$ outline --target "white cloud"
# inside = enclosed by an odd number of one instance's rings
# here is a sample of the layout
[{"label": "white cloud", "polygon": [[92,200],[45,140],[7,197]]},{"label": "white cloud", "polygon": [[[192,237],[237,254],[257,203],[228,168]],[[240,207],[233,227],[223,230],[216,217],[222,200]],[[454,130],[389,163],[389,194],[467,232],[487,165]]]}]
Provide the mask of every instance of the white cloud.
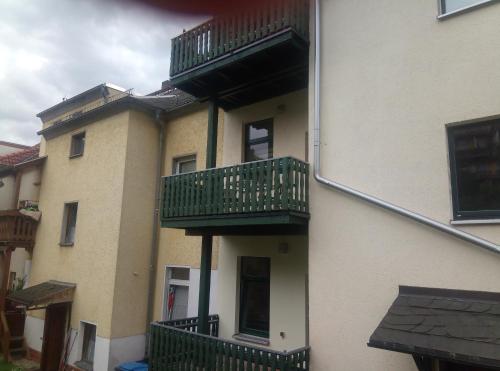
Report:
[{"label": "white cloud", "polygon": [[144,93],[158,89],[162,81],[168,78],[170,51],[170,39],[190,27],[200,22],[201,18],[187,18],[155,12],[150,9],[136,6],[124,1],[40,0],[1,0],[0,5],[1,20],[0,25],[0,139],[32,144],[39,140],[35,132],[40,129],[40,123],[35,114],[57,103],[64,97],[69,97],[100,83],[109,82]]}]

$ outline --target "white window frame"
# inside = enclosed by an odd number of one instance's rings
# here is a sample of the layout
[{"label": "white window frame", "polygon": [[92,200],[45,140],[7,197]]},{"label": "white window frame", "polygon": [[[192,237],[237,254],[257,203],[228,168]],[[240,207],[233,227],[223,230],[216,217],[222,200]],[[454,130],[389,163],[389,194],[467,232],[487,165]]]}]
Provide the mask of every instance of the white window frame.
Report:
[{"label": "white window frame", "polygon": [[[162,305],[162,320],[164,321],[168,320],[167,315],[167,311],[166,304],[167,294],[169,291],[170,285],[180,286],[184,286],[190,289],[191,283],[191,276],[192,274],[190,266],[180,265],[165,265],[164,270],[164,281]],[[189,270],[189,280],[185,280],[171,279],[171,268],[183,268]],[[188,304],[189,306],[189,301]]]},{"label": "white window frame", "polygon": [[439,11],[438,20],[446,19],[450,17],[468,12],[484,6],[492,4],[497,2],[500,0],[479,0],[475,3],[449,12],[445,12],[445,8],[444,4],[447,0],[438,0],[438,7]]},{"label": "white window frame", "polygon": [[79,329],[77,334],[78,344],[77,352],[76,357],[75,363],[82,361],[83,351],[84,336],[85,324],[95,326],[96,330],[96,337],[94,347],[94,360],[93,364],[95,365],[96,356],[97,344],[97,323],[85,320],[80,320],[79,323]]},{"label": "white window frame", "polygon": [[197,161],[196,154],[192,154],[188,155],[176,157],[173,160],[172,175],[177,175],[181,173],[179,172],[181,164],[193,161],[195,162],[195,170],[197,165],[196,163]]}]

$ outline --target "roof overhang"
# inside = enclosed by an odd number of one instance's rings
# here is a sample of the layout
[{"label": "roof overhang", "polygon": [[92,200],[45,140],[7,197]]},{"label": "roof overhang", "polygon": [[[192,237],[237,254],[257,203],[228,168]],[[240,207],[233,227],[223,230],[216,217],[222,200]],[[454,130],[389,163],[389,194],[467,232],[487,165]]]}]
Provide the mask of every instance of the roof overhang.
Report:
[{"label": "roof overhang", "polygon": [[370,338],[368,346],[399,352],[411,354],[417,357],[431,358],[483,367],[500,369],[500,293],[401,286],[398,295],[385,316]]},{"label": "roof overhang", "polygon": [[76,284],[51,280],[31,287],[13,292],[6,298],[13,302],[26,307],[28,310],[41,309],[53,304],[72,302]]},{"label": "roof overhang", "polygon": [[133,109],[154,115],[158,110],[166,114],[190,106],[197,101],[183,101],[178,105],[179,101],[170,96],[154,97],[143,97],[127,95],[126,96],[105,104],[89,111],[85,112],[78,117],[72,118],[50,126],[36,133],[40,135],[43,135],[45,139],[51,139],[86,125],[90,122],[121,112],[128,109]]}]

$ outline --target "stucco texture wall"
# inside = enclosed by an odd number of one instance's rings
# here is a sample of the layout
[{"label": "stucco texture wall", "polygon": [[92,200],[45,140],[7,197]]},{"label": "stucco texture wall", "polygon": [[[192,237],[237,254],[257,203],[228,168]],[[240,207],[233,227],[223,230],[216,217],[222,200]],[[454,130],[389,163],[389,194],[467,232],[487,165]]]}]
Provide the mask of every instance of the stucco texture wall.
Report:
[{"label": "stucco texture wall", "polygon": [[0,177],[0,179],[3,183],[3,185],[0,189],[0,210],[7,210],[15,208],[15,191],[16,187],[15,182],[15,175],[9,175],[7,176]]},{"label": "stucco texture wall", "polygon": [[[291,349],[305,346],[306,312],[305,276],[307,271],[307,239],[282,236],[270,237],[248,237],[221,237],[221,246],[219,254],[218,312],[220,316],[221,336],[230,339],[237,330],[238,305],[237,292],[238,279],[237,262],[239,256],[271,256],[271,266],[270,348],[278,350]],[[223,165],[239,164],[243,161],[244,128],[246,124],[264,119],[273,118],[273,157],[292,156],[303,160],[307,159],[306,148],[308,113],[308,97],[307,90],[303,90],[239,108],[225,113]],[[278,246],[280,241],[288,241],[291,247],[289,255],[278,255]],[[279,331],[285,331],[285,338],[280,338]]]},{"label": "stucco texture wall", "polygon": [[[324,176],[446,223],[451,219],[450,189],[445,124],[499,114],[500,72],[495,66],[500,62],[500,39],[498,35],[499,3],[442,21],[437,20],[437,5],[435,0],[401,2],[396,0],[366,2],[340,1],[322,1],[321,136],[322,172]],[[350,197],[325,188],[312,181],[310,190],[311,206],[309,271],[310,277],[310,340],[313,370],[400,370],[417,371],[411,356],[366,347],[366,343],[397,294],[399,285],[423,286],[500,292],[500,257],[496,255]],[[496,225],[460,226],[460,228],[499,243],[500,231]],[[311,67],[310,105],[313,105],[313,71]],[[309,127],[312,134],[313,119],[311,114]]]},{"label": "stucco texture wall", "polygon": [[[219,272],[217,312],[220,316],[220,325],[219,334],[221,338],[231,339],[234,334],[238,332],[239,296],[239,281],[238,258],[244,256],[270,257],[271,261],[270,274],[270,315],[269,348],[276,350],[292,350],[306,345],[306,309],[307,237],[273,236],[243,236],[241,237],[224,237],[219,257]],[[288,247],[288,253],[279,253],[279,246],[286,243]],[[280,332],[284,332],[284,337],[280,337]]]},{"label": "stucco texture wall", "polygon": [[[40,205],[43,215],[38,228],[36,246],[33,253],[33,265],[30,285],[53,279],[77,284],[72,311],[71,327],[78,329],[80,320],[97,323],[97,336],[109,338],[111,334],[111,318],[113,305],[121,215],[127,146],[129,112],[124,112],[119,114],[97,121],[77,131],[65,134],[47,141],[46,146],[48,156],[42,177],[43,186],[40,193]],[[78,201],[78,209],[75,242],[73,247],[59,247],[64,202]],[[71,135],[84,129],[86,133],[85,152],[83,156],[73,159],[69,158]],[[43,313],[34,311],[30,315],[43,316]]]},{"label": "stucco texture wall", "polygon": [[245,124],[270,118],[273,118],[273,157],[292,156],[302,160],[306,160],[306,138],[308,114],[308,107],[307,90],[301,90],[295,92],[226,112],[224,116],[225,123],[224,128],[224,165],[231,165],[243,162],[243,152],[244,130]]},{"label": "stucco texture wall", "polygon": [[[163,175],[167,176],[172,175],[173,162],[175,158],[191,155],[196,155],[196,170],[205,170],[206,160],[207,134],[208,122],[208,106],[204,104],[190,111],[179,113],[167,120],[165,138],[165,153]],[[165,284],[165,266],[170,265],[199,268],[201,252],[201,237],[187,237],[184,230],[179,229],[161,228],[160,234],[155,295],[154,316],[156,320],[161,319],[162,311],[163,292]],[[224,135],[224,114],[221,109],[219,113],[217,159],[217,166],[222,165],[222,151]],[[219,237],[214,237],[212,257],[212,269],[217,269],[218,261]]]},{"label": "stucco texture wall", "polygon": [[27,200],[34,201],[38,201],[40,191],[41,171],[40,167],[31,166],[25,169],[21,169],[22,173],[20,182],[19,195],[19,201]]},{"label": "stucco texture wall", "polygon": [[152,238],[153,212],[155,205],[155,195],[158,155],[158,144],[159,132],[158,127],[151,116],[137,111],[130,111],[126,149],[126,161],[123,179],[123,192],[118,252],[113,303],[111,338],[116,338],[144,334],[146,331],[147,303],[149,280],[149,269]]}]

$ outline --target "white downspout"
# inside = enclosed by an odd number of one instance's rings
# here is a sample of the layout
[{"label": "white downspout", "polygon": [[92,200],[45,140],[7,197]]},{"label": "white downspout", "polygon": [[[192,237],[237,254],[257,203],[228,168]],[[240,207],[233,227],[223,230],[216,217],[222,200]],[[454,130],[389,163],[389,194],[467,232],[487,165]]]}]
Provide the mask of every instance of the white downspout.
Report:
[{"label": "white downspout", "polygon": [[415,221],[451,235],[455,237],[483,248],[496,253],[500,253],[500,246],[492,242],[466,232],[459,230],[448,225],[434,220],[425,216],[411,211],[383,200],[359,191],[326,178],[321,175],[320,168],[320,130],[321,126],[320,109],[320,102],[321,98],[320,91],[320,70],[321,66],[320,59],[321,33],[320,22],[320,0],[315,0],[315,42],[314,81],[315,85],[314,102],[314,167],[313,171],[315,180],[328,187],[351,195],[370,203],[409,218]]}]

